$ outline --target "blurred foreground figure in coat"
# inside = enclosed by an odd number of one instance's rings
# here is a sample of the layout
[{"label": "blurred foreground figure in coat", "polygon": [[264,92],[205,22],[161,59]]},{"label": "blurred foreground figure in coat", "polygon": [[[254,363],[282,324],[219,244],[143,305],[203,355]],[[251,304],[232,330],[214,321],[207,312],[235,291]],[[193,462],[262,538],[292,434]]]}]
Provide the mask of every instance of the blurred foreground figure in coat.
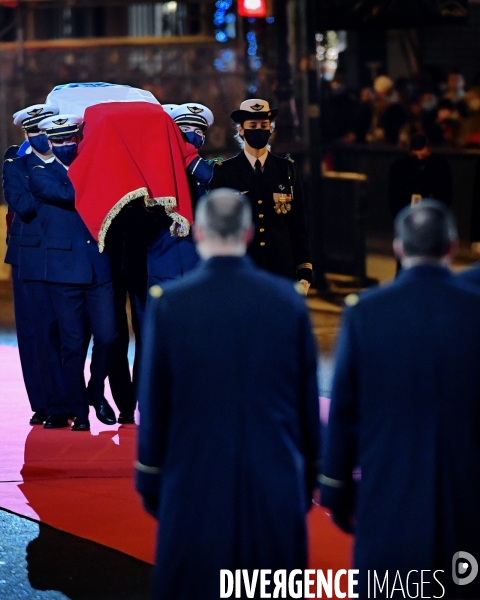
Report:
[{"label": "blurred foreground figure in coat", "polygon": [[305,519],[316,483],[319,440],[319,419],[315,345],[306,304],[290,281],[258,269],[244,253],[252,234],[250,202],[237,192],[220,188],[199,202],[193,232],[203,264],[177,282],[151,288],[146,315],[139,402],[141,416],[137,470],[137,490],[142,494],[146,508],[159,519],[160,526],[156,560],[155,599],[208,600],[220,597],[220,569],[248,569],[251,578],[253,569],[305,569],[307,554]]},{"label": "blurred foreground figure in coat", "polygon": [[[393,284],[361,295],[347,297],[347,307],[339,338],[322,480],[322,504],[330,508],[334,519],[343,529],[355,531],[354,566],[359,569],[359,598],[394,598],[415,597],[415,584],[422,588],[422,597],[480,598],[480,577],[475,577],[475,561],[480,560],[480,336],[480,294],[462,288],[448,268],[458,236],[450,212],[441,202],[425,200],[402,211],[396,219],[395,251],[402,263],[402,270]],[[358,465],[361,469],[361,478],[355,494],[351,471]],[[387,571],[387,586],[379,592]],[[374,581],[375,572],[380,584]]]}]

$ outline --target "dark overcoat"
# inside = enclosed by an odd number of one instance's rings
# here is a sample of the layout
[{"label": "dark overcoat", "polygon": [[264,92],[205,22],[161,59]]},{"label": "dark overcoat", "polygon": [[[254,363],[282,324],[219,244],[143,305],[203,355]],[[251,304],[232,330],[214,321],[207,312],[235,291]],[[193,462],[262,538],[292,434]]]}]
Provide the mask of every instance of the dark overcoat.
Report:
[{"label": "dark overcoat", "polygon": [[[452,557],[458,551],[465,551],[480,559],[480,338],[480,295],[462,288],[446,268],[423,265],[401,271],[395,283],[360,296],[358,303],[347,309],[339,337],[324,465],[322,503],[335,510],[346,506],[354,467],[361,466],[361,480],[358,484],[354,511],[357,523],[354,556],[355,567],[360,569],[360,598],[367,597],[367,570],[376,570],[382,576],[389,569],[391,584],[397,570],[401,571],[404,586],[408,570],[417,570],[413,577],[419,579],[419,570],[445,570],[439,577],[449,598],[480,598],[479,577],[470,585],[458,586],[452,582]],[[424,597],[440,596],[443,590],[437,585],[424,591]],[[433,581],[432,573],[426,573],[424,580]],[[399,590],[390,597],[406,597]]]},{"label": "dark overcoat", "polygon": [[457,274],[457,281],[463,285],[476,289],[480,292],[480,262],[477,262],[467,269]]},{"label": "dark overcoat", "polygon": [[[262,177],[258,178],[243,151],[236,156],[215,165],[212,179],[209,185],[210,190],[224,187],[234,189],[246,194],[251,203],[255,233],[254,237],[248,249],[248,253],[257,265],[274,273],[294,279],[304,278],[311,282],[312,278],[311,259],[306,221],[305,203],[299,174],[294,163],[287,159],[269,153],[264,165]],[[292,195],[291,208],[286,214],[276,214],[274,196],[282,192]]]},{"label": "dark overcoat", "polygon": [[160,526],[157,548],[155,598],[182,600],[211,600],[219,597],[220,569],[253,568],[289,569],[306,567],[305,517],[316,480],[316,465],[319,442],[319,419],[315,346],[305,302],[288,282],[257,269],[248,257],[214,257],[180,280],[153,290],[147,311],[139,403],[141,415],[137,488],[142,495],[160,495],[158,514]]}]

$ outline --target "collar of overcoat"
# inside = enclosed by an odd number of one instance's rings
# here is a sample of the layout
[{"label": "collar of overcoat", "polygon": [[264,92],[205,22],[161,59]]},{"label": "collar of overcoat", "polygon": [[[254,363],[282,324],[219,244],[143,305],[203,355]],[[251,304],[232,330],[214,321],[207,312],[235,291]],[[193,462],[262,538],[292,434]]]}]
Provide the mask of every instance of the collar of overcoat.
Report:
[{"label": "collar of overcoat", "polygon": [[426,264],[422,264],[401,270],[396,279],[399,282],[412,279],[431,278],[438,278],[445,279],[452,278],[453,275],[449,268],[441,266]]},{"label": "collar of overcoat", "polygon": [[228,270],[249,269],[254,267],[253,261],[246,255],[241,256],[214,256],[202,262],[202,267],[211,270]]}]

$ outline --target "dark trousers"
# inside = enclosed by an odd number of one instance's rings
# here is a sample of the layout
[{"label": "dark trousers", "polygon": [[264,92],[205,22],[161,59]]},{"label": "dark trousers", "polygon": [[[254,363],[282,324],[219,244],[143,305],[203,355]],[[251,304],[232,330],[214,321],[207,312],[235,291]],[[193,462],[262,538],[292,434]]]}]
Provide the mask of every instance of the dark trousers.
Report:
[{"label": "dark trousers", "polygon": [[32,306],[29,300],[24,281],[18,278],[19,271],[17,266],[12,266],[12,275],[15,319],[19,353],[24,381],[28,397],[32,410],[35,411],[46,409],[47,403],[46,395],[42,383],[40,355],[34,325],[34,320],[32,312]]},{"label": "dark trousers", "polygon": [[133,369],[133,380],[135,395],[137,392],[141,357],[142,339],[142,323],[145,310],[147,293],[147,273],[146,254],[138,252],[135,257],[138,261],[134,263],[131,261],[125,265],[125,279],[127,283],[128,295],[130,303],[132,323],[135,337],[135,355]]},{"label": "dark trousers", "polygon": [[36,336],[37,346],[40,350],[41,362],[40,377],[46,397],[46,407],[48,417],[55,414],[67,416],[69,411],[63,374],[60,330],[52,299],[50,283],[35,281],[25,281],[25,287],[31,309],[31,314]]},{"label": "dark trousers", "polygon": [[59,323],[61,339],[64,377],[71,410],[80,419],[88,418],[89,409],[85,386],[84,369],[90,335],[93,335],[93,344],[89,386],[89,401],[94,404],[100,401],[104,396],[104,382],[109,370],[112,346],[115,342],[116,334],[112,282],[87,285],[50,283],[52,297],[56,315]]},{"label": "dark trousers", "polygon": [[135,410],[136,400],[128,360],[129,334],[129,329],[126,309],[127,295],[127,285],[123,271],[113,271],[113,282],[114,309],[116,329],[118,333],[111,351],[111,360],[108,375],[111,390],[114,401],[120,412],[131,412]]}]

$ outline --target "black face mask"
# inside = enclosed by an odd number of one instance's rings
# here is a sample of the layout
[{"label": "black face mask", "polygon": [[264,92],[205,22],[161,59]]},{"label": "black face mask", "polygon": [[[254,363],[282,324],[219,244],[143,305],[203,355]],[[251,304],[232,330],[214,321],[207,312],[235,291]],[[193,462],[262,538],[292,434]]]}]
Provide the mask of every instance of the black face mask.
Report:
[{"label": "black face mask", "polygon": [[262,149],[266,146],[271,135],[271,133],[269,130],[255,129],[244,129],[244,137],[249,146],[255,149]]}]

